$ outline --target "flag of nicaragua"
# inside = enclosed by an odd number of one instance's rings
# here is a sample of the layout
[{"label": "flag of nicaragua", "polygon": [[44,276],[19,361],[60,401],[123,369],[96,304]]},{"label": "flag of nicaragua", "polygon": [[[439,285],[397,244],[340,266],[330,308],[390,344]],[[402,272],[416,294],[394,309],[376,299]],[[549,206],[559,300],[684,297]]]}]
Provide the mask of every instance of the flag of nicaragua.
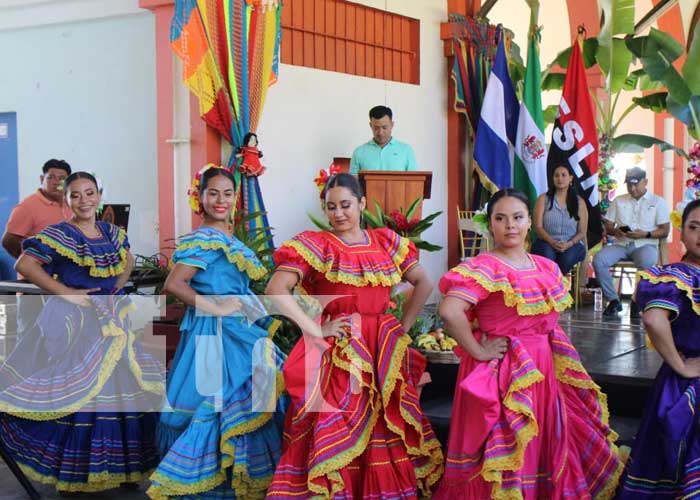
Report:
[{"label": "flag of nicaragua", "polygon": [[547,154],[544,135],[544,122],[541,99],[541,85],[539,57],[537,43],[537,36],[534,32],[530,37],[526,72],[523,91],[523,100],[520,105],[519,118],[517,128],[514,171],[514,187],[520,190],[527,195],[532,209],[538,196],[547,191]]},{"label": "flag of nicaragua", "polygon": [[501,34],[493,67],[488,80],[476,134],[474,156],[477,163],[476,168],[482,183],[492,193],[500,189],[513,186],[514,145],[516,141],[516,136],[519,113],[519,104],[508,71],[503,38]]}]

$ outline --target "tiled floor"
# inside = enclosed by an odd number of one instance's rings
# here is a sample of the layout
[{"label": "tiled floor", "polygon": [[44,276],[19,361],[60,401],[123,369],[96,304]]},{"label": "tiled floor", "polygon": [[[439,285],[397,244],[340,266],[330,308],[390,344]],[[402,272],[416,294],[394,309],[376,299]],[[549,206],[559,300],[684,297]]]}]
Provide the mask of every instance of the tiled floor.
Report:
[{"label": "tiled floor", "polygon": [[[638,321],[629,321],[626,307],[619,319],[602,321],[601,313],[588,308],[562,314],[561,324],[571,337],[582,358],[584,365],[608,395],[612,415],[611,424],[618,433],[623,444],[630,444],[637,429],[645,395],[661,363],[660,355],[646,347],[644,333]],[[426,411],[435,423],[439,436],[444,439],[449,423],[452,393],[456,374],[456,366],[430,366],[435,382],[425,389],[424,395]],[[0,500],[23,500],[28,498],[4,464],[0,464]],[[107,500],[116,499],[133,500],[146,498],[144,484],[140,492],[116,490],[99,494],[81,495],[80,498]],[[36,486],[44,499],[61,499],[51,486]]]}]

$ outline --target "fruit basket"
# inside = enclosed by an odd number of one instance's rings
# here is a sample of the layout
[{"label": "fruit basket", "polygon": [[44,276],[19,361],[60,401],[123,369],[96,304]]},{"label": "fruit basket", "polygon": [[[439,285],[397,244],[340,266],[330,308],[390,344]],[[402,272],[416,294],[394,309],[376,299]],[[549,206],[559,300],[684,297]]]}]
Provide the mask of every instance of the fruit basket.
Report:
[{"label": "fruit basket", "polygon": [[443,328],[439,328],[428,333],[423,333],[417,336],[414,340],[414,345],[426,358],[430,363],[449,364],[459,364],[460,358],[454,353],[453,348],[457,346],[457,341],[444,334]]},{"label": "fruit basket", "polygon": [[438,364],[459,364],[461,360],[452,350],[448,351],[435,351],[419,349],[419,350],[426,358],[429,363]]}]

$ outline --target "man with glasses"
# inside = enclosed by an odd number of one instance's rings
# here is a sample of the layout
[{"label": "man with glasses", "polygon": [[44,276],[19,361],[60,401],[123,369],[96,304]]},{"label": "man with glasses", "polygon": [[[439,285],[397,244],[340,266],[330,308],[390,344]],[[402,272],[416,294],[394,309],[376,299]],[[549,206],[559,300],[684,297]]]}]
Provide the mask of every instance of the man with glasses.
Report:
[{"label": "man with glasses", "polygon": [[[22,251],[22,240],[35,235],[48,226],[68,219],[72,214],[64,199],[63,182],[71,172],[71,166],[64,160],[50,159],[44,164],[40,178],[41,185],[37,191],[24,199],[12,210],[2,238],[2,245],[12,257],[18,258]],[[22,298],[18,295],[17,331],[18,336],[34,322],[40,310],[41,302],[39,296]]]},{"label": "man with glasses", "polygon": [[71,212],[64,200],[63,191],[63,181],[71,172],[71,166],[64,160],[50,159],[44,164],[40,178],[41,185],[37,191],[20,202],[13,210],[9,218],[2,240],[2,245],[12,257],[18,258],[22,251],[21,246],[23,240],[36,234],[49,225],[63,221],[71,216]]}]

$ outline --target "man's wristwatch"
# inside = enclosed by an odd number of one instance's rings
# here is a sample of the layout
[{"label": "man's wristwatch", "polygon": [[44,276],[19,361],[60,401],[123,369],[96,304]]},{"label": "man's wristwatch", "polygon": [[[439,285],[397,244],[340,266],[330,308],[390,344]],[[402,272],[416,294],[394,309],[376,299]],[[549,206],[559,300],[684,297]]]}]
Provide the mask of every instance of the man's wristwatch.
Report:
[{"label": "man's wristwatch", "polygon": [[652,238],[651,232],[649,231],[647,231],[646,236],[647,240],[648,239]]}]

